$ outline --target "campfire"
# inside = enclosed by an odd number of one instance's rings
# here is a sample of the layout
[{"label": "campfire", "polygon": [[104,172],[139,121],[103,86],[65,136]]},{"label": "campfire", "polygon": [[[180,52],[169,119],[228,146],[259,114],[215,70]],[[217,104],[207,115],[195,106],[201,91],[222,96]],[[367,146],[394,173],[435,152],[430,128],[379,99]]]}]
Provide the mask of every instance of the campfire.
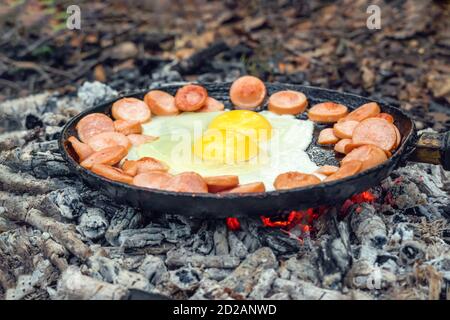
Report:
[{"label": "campfire", "polygon": [[[96,190],[91,189],[71,174],[59,154],[55,138],[61,121],[80,111],[82,107],[116,94],[108,87],[96,83],[83,86],[78,93],[78,98],[63,98],[57,105],[52,103],[52,97],[34,97],[14,102],[14,116],[19,117],[35,110],[32,105],[49,104],[49,114],[41,119],[43,126],[16,133],[1,142],[5,147],[1,155],[2,190],[0,194],[0,297],[9,299],[38,298],[95,298],[112,299],[130,297],[132,289],[173,299],[368,299],[393,298],[438,299],[447,295],[450,247],[448,217],[450,203],[448,173],[437,166],[411,163],[399,169],[380,185],[334,205],[291,212],[282,217],[272,217],[261,211],[261,217],[245,218],[210,219],[191,219],[175,215],[153,216],[131,207],[119,205]],[[15,264],[22,267],[16,273],[11,273]]]}]

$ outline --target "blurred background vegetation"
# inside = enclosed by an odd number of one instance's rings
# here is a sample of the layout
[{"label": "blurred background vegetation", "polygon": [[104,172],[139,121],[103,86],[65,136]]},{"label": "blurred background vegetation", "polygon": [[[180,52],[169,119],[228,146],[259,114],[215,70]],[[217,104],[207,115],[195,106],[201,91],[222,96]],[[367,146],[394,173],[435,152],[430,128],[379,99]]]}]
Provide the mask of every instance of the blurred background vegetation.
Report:
[{"label": "blurred background vegetation", "polygon": [[[339,0],[335,1],[317,0],[304,1],[296,0],[230,0],[218,1],[196,0],[107,0],[99,1],[15,0],[1,0],[0,8],[0,101],[24,96],[45,90],[54,90],[61,94],[72,94],[83,81],[101,81],[120,91],[133,90],[146,87],[153,81],[231,81],[241,74],[249,73],[265,80],[305,84],[347,91],[384,100],[405,110],[415,117],[419,128],[431,126],[438,130],[450,129],[450,1],[402,0],[387,1]],[[73,4],[80,5],[82,18],[81,30],[66,29],[67,7]],[[366,11],[369,4],[377,4],[381,9],[381,30],[369,30],[365,25],[369,15]]]}]

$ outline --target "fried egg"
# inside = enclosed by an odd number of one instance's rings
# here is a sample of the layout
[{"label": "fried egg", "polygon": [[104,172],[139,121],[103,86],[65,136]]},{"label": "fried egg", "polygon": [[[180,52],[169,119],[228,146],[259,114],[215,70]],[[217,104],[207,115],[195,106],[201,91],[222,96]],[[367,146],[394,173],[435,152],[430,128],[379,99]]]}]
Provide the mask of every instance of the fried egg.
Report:
[{"label": "fried egg", "polygon": [[260,181],[264,183],[267,191],[274,190],[273,183],[275,179],[279,174],[289,171],[298,171],[304,173],[313,173],[318,167],[309,157],[305,151],[312,141],[314,125],[310,120],[299,120],[291,115],[279,115],[269,111],[257,112],[246,110],[224,111],[199,113],[187,112],[174,116],[154,116],[150,122],[143,124],[143,134],[160,137],[158,140],[132,148],[126,158],[133,160],[145,157],[153,157],[166,163],[170,168],[170,173],[175,174],[188,171],[192,171],[204,176],[231,175],[237,175],[241,184],[250,183]]}]

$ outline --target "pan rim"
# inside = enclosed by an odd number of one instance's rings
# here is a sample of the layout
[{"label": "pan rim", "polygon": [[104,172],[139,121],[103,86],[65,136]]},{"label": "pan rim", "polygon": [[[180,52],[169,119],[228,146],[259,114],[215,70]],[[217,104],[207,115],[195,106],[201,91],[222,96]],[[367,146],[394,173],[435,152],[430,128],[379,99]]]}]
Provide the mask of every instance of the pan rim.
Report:
[{"label": "pan rim", "polygon": [[[378,165],[362,172],[345,178],[327,182],[323,181],[319,184],[296,188],[281,190],[276,190],[254,193],[237,193],[233,194],[221,193],[197,193],[168,191],[164,190],[140,187],[107,179],[94,173],[89,170],[84,168],[69,155],[64,146],[64,133],[77,121],[86,115],[95,112],[96,109],[107,107],[116,101],[122,98],[129,97],[142,96],[150,90],[166,89],[171,88],[175,89],[188,83],[194,83],[209,87],[220,86],[230,86],[232,82],[211,83],[191,81],[193,82],[180,82],[164,84],[151,89],[146,89],[138,90],[124,94],[119,94],[118,96],[84,110],[70,119],[64,126],[61,131],[58,141],[59,148],[63,158],[76,171],[81,170],[86,174],[93,178],[98,179],[105,183],[135,191],[155,193],[159,195],[205,199],[223,200],[242,199],[255,199],[263,197],[274,197],[295,192],[311,190],[323,188],[332,188],[340,184],[344,184],[359,179],[376,171],[389,167],[392,161],[400,161],[404,154],[405,150],[411,142],[415,133],[415,126],[413,121],[403,110],[389,105],[384,101],[367,98],[356,94],[312,86],[300,85],[278,82],[264,82],[266,86],[275,85],[293,89],[299,91],[299,87],[312,90],[318,90],[332,94],[359,99],[363,99],[369,102],[375,102],[384,107],[394,110],[410,122],[411,128],[406,136],[403,137],[401,144],[389,159]],[[348,108],[353,109],[356,107],[346,105]]]}]

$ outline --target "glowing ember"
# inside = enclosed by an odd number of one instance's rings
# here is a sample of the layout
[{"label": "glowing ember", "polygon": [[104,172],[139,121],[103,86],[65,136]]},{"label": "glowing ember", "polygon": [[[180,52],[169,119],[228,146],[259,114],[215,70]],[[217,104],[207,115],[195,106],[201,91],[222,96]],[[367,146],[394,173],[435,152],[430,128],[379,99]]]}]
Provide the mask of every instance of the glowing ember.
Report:
[{"label": "glowing ember", "polygon": [[238,219],[237,218],[229,217],[226,220],[227,227],[231,230],[235,231],[240,229],[240,223]]},{"label": "glowing ember", "polygon": [[[313,222],[319,218],[323,214],[328,210],[325,206],[313,209],[312,208],[302,211],[291,211],[285,220],[274,220],[271,217],[261,216],[261,219],[264,226],[269,227],[276,227],[281,228],[287,232],[295,227],[303,233],[310,233],[313,229]],[[366,191],[353,196],[349,199],[345,201],[341,208],[341,214],[345,214],[348,210],[350,206],[356,203],[372,202],[375,201],[375,195],[368,191]],[[230,217],[226,219],[226,223],[229,229],[234,231],[240,229],[240,223],[238,219]],[[357,208],[356,212],[358,212]]]},{"label": "glowing ember", "polygon": [[[359,194],[353,196],[349,199],[346,200],[343,204],[340,210],[341,214],[346,214],[351,206],[356,203],[358,204],[366,202],[370,203],[375,201],[375,197],[370,191],[366,191]],[[355,211],[359,214],[358,210]]]},{"label": "glowing ember", "polygon": [[279,227],[284,228],[288,230],[299,224],[306,225],[310,225],[318,216],[313,209],[308,209],[305,211],[291,211],[288,216],[286,220],[280,220],[274,221],[269,217],[261,216],[262,221],[264,226],[271,227]]}]

